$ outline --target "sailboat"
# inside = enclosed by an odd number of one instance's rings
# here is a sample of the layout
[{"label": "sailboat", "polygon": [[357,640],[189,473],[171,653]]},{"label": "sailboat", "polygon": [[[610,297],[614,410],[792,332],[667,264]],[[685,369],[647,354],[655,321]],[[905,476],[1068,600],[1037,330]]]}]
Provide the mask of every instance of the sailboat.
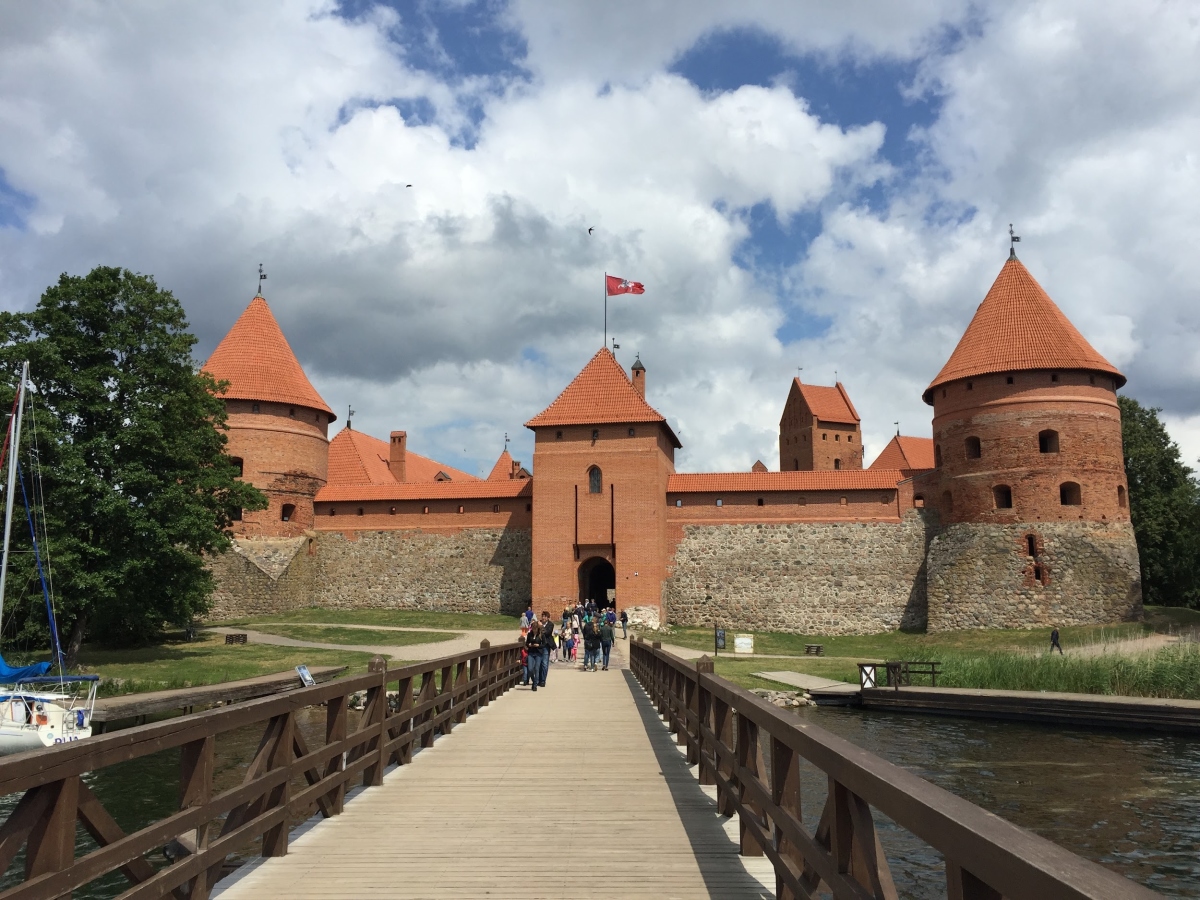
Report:
[{"label": "sailboat", "polygon": [[[21,667],[10,666],[0,654],[0,756],[77,741],[92,735],[91,722],[99,679],[98,675],[71,675],[66,673],[51,593],[40,554],[33,514],[21,475],[19,444],[26,397],[29,387],[29,364],[27,360],[23,365],[4,446],[7,457],[7,473],[3,549],[0,559],[0,623],[3,619],[4,594],[8,575],[10,542],[14,516],[15,492],[21,490],[35,558],[49,620],[53,659]],[[59,674],[50,674],[56,667]]]}]

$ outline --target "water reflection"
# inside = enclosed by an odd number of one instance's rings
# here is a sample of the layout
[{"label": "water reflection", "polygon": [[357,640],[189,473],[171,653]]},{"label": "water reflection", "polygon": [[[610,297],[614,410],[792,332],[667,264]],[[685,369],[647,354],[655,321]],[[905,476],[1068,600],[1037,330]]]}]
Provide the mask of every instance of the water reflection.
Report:
[{"label": "water reflection", "polygon": [[[825,707],[801,709],[798,714],[840,736],[883,757],[988,810],[1168,896],[1200,896],[1200,823],[1196,816],[1200,791],[1200,746],[1188,737],[1130,732],[1094,731]],[[901,896],[944,897],[940,860],[935,851],[898,829],[880,824],[881,840],[888,852]],[[806,779],[813,796],[804,798],[807,813],[819,814],[825,795],[819,772]]]}]

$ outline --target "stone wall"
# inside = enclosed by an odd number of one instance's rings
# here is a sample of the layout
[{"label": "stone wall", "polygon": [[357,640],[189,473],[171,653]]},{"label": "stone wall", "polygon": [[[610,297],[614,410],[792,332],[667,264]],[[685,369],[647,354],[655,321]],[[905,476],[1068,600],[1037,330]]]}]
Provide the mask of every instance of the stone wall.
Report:
[{"label": "stone wall", "polygon": [[[314,606],[333,609],[389,608],[440,611],[520,614],[531,598],[531,546],[529,529],[476,529],[445,533],[420,531],[328,532],[311,535],[296,542],[239,540],[236,549],[209,562],[218,583],[211,617],[215,619],[272,613]],[[283,560],[292,544],[290,559]]]},{"label": "stone wall", "polygon": [[1016,628],[1090,624],[1142,619],[1142,605],[1138,551],[1130,523],[1040,523],[1009,525],[950,524],[930,544],[928,566],[929,632],[978,628]]},{"label": "stone wall", "polygon": [[728,627],[813,634],[875,633],[899,628],[922,630],[925,624],[925,553],[929,526],[922,511],[911,510],[899,524],[845,522],[684,526],[684,535],[676,550],[673,568],[662,589],[665,619],[672,624]]}]

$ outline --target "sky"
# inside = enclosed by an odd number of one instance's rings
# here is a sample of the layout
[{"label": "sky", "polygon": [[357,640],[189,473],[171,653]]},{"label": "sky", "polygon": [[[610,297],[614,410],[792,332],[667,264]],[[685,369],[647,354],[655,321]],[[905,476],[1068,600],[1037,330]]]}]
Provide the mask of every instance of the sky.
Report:
[{"label": "sky", "polygon": [[861,416],[869,463],[896,431],[929,437],[931,411],[919,397],[946,360],[1007,256],[1012,222],[1021,259],[1088,340],[1129,378],[1124,393],[1159,408],[1190,463],[1200,458],[1200,7],[1190,2],[1059,0],[873,2],[465,0],[277,0],[62,2],[0,5],[0,308],[27,310],[59,275],[111,264],[152,275],[182,301],[204,359],[253,297],[264,265],[263,292],[313,383],[343,422],[380,437],[404,428],[413,451],[485,475],[505,445],[529,464],[533,435],[522,424],[546,406],[604,343],[603,273],[644,282],[646,293],[608,301],[608,337],[626,368],[639,354],[647,370],[647,397],[681,437],[678,471],[747,471],[756,459],[778,468],[778,423],[791,380],[845,385]]}]

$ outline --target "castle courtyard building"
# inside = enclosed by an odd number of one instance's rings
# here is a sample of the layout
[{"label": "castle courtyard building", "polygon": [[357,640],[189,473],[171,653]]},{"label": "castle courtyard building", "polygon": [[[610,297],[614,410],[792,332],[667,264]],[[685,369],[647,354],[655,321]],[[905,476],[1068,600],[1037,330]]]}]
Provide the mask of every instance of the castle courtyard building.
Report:
[{"label": "castle courtyard building", "polygon": [[227,384],[230,448],[246,477],[268,494],[270,506],[237,522],[235,551],[214,559],[218,612],[231,615],[320,606],[519,613],[530,603],[554,611],[588,598],[626,608],[635,621],[833,634],[1094,623],[1141,618],[1137,548],[1129,518],[1116,391],[1126,379],[1088,344],[1014,255],[1006,262],[959,344],[922,396],[933,408],[932,437],[895,436],[870,466],[865,466],[860,418],[843,383],[823,387],[792,379],[780,418],[778,469],[757,462],[745,472],[676,473],[677,434],[648,400],[648,370],[639,358],[627,372],[607,347],[596,353],[550,405],[524,423],[535,434],[532,472],[503,452],[485,479],[411,452],[406,431],[393,431],[386,442],[346,427],[328,440],[333,414],[307,379],[262,297],[256,297],[205,366]]}]

